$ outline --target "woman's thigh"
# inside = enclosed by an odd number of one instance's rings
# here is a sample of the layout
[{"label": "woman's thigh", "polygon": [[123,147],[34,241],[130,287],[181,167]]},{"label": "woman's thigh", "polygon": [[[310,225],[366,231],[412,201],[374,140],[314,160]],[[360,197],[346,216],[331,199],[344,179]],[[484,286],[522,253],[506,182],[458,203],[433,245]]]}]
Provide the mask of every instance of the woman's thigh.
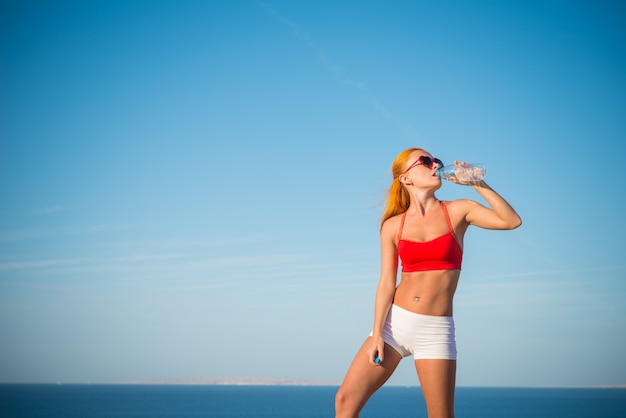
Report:
[{"label": "woman's thigh", "polygon": [[444,417],[448,418],[454,416],[454,398],[456,374],[456,360],[421,359],[415,361],[415,365],[424,397],[428,410],[429,417]]},{"label": "woman's thigh", "polygon": [[360,410],[372,394],[384,384],[389,378],[397,367],[402,358],[400,354],[385,343],[384,361],[379,365],[372,365],[369,361],[367,350],[370,346],[370,341],[371,337],[368,337],[359,350],[353,360],[349,368],[338,393],[338,398],[353,405]]}]

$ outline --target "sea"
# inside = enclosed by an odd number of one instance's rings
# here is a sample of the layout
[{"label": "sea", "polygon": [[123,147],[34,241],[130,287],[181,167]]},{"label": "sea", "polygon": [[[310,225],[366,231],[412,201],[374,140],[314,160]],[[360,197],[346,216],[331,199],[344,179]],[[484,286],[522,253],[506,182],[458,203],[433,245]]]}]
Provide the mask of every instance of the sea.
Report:
[{"label": "sea", "polygon": [[[68,417],[84,418],[145,417],[169,418],[200,417],[223,418],[239,417],[270,418],[334,418],[334,396],[338,387],[328,386],[153,385],[80,385],[0,384],[0,418],[39,417],[43,418]],[[459,387],[456,391],[456,418],[626,418],[626,388],[485,388]],[[426,417],[426,410],[420,388],[389,386],[380,389],[370,400],[361,414],[361,418],[393,418]]]}]

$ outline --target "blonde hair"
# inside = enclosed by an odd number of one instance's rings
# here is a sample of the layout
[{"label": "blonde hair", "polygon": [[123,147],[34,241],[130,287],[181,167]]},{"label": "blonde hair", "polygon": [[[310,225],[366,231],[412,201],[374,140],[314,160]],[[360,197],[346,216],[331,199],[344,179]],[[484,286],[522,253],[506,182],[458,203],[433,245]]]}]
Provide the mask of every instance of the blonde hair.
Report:
[{"label": "blonde hair", "polygon": [[411,148],[402,152],[397,156],[392,164],[391,171],[393,177],[390,189],[388,189],[385,207],[381,219],[381,229],[383,223],[388,219],[404,212],[408,209],[410,202],[410,197],[408,192],[399,180],[399,176],[405,173],[409,157],[415,151],[426,151],[420,148]]}]

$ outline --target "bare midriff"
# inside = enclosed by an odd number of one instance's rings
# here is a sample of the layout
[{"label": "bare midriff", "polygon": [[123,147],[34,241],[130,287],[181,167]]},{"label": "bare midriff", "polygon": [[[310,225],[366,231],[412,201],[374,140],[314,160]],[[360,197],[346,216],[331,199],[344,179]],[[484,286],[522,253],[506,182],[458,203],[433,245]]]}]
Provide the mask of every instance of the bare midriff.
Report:
[{"label": "bare midriff", "polygon": [[437,316],[453,316],[453,299],[457,286],[460,275],[460,270],[433,270],[429,271],[402,273],[401,280],[395,292],[393,303],[398,306],[406,310],[419,314]]}]

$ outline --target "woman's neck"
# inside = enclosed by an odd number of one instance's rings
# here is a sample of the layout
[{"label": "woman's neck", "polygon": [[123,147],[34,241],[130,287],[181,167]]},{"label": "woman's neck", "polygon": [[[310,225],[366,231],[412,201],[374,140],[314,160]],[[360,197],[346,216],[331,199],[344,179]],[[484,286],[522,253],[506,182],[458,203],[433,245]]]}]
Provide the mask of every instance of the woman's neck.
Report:
[{"label": "woman's neck", "polygon": [[431,210],[439,205],[439,201],[432,192],[412,192],[410,198],[410,204],[407,212],[412,213],[417,213],[424,214]]}]

